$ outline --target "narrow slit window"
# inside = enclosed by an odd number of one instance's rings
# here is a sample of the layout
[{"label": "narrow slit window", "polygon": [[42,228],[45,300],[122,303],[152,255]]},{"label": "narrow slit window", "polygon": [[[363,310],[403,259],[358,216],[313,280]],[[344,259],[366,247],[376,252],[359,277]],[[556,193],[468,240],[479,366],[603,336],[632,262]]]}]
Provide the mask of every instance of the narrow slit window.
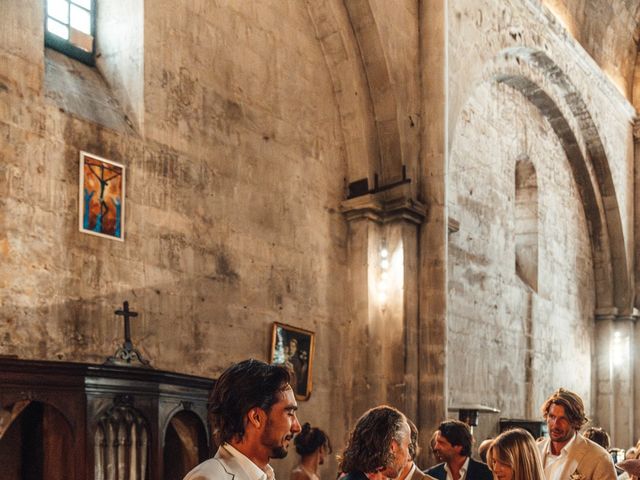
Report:
[{"label": "narrow slit window", "polygon": [[534,291],[538,291],[539,223],[538,186],[536,170],[532,161],[527,157],[522,157],[516,161],[515,180],[515,244],[516,248],[515,257],[515,270],[518,277]]},{"label": "narrow slit window", "polygon": [[46,9],[45,22],[45,45],[90,65],[94,64],[95,13],[95,0],[45,0]]}]

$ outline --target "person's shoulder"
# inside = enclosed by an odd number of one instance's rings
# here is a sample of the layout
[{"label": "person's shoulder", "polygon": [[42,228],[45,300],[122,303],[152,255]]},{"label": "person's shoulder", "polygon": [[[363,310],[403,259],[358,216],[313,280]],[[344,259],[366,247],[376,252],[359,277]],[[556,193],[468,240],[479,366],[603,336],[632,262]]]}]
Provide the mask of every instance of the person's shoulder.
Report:
[{"label": "person's shoulder", "polygon": [[184,480],[226,480],[233,477],[233,474],[227,471],[219,458],[212,458],[199,464],[184,477]]},{"label": "person's shoulder", "polygon": [[360,480],[367,479],[367,477],[363,472],[359,471],[353,471],[355,472],[350,472],[345,474],[344,476],[340,477],[340,480]]},{"label": "person's shoulder", "polygon": [[424,472],[428,474],[429,472],[439,470],[444,470],[444,467],[445,463],[443,462],[438,464],[437,464],[425,470]]},{"label": "person's shoulder", "polygon": [[309,475],[299,466],[292,470],[290,476],[290,480],[310,480]]},{"label": "person's shoulder", "polygon": [[483,461],[476,460],[470,457],[469,458],[469,463],[470,467],[472,465],[475,467],[473,468],[485,469],[489,469],[486,463],[482,462]]},{"label": "person's shoulder", "polygon": [[444,462],[436,465],[424,471],[425,474],[435,478],[437,479],[442,477],[442,475],[445,471],[444,466]]},{"label": "person's shoulder", "polygon": [[590,455],[597,455],[601,457],[610,457],[609,452],[600,445],[585,437],[580,434],[579,433],[576,439],[576,443],[582,443],[584,448],[588,450]]},{"label": "person's shoulder", "polygon": [[535,440],[536,445],[539,447],[547,443],[549,439],[549,437],[543,437],[545,436],[541,437],[540,437]]},{"label": "person's shoulder", "polygon": [[416,468],[410,480],[436,480],[435,478],[430,475],[429,475],[418,468]]},{"label": "person's shoulder", "polygon": [[474,475],[472,479],[470,476],[470,480],[473,480],[473,478],[485,479],[492,479],[493,475],[487,464],[473,459],[474,458],[469,458],[469,473]]},{"label": "person's shoulder", "polygon": [[536,446],[541,454],[543,454],[549,441],[549,437],[541,437],[536,439]]}]

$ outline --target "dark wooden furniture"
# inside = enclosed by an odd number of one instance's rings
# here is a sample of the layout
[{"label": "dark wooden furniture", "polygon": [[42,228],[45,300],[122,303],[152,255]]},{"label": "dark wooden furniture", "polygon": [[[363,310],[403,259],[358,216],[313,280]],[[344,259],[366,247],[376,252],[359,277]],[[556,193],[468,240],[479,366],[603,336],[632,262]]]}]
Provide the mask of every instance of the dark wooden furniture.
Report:
[{"label": "dark wooden furniture", "polygon": [[144,368],[44,361],[35,361],[0,358],[0,462],[3,480],[18,480],[86,480],[181,480],[184,474],[210,454],[206,407],[209,392],[214,383],[211,379]]},{"label": "dark wooden furniture", "polygon": [[500,433],[515,428],[522,428],[529,431],[535,439],[548,435],[546,422],[541,420],[521,419],[510,419],[500,418]]}]

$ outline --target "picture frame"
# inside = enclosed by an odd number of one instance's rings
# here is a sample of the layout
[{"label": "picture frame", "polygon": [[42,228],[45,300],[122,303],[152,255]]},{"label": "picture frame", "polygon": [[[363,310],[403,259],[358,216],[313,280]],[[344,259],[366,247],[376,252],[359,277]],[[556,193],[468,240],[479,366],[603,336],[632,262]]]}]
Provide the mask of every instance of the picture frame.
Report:
[{"label": "picture frame", "polygon": [[270,360],[272,364],[281,364],[289,367],[293,374],[291,383],[297,400],[308,400],[311,394],[312,388],[312,381],[313,361],[315,346],[315,333],[311,331],[280,323],[274,321],[272,333],[272,339],[270,355]]},{"label": "picture frame", "polygon": [[85,151],[81,151],[79,166],[79,228],[80,232],[114,240],[124,241],[125,223],[125,166],[116,162]]}]

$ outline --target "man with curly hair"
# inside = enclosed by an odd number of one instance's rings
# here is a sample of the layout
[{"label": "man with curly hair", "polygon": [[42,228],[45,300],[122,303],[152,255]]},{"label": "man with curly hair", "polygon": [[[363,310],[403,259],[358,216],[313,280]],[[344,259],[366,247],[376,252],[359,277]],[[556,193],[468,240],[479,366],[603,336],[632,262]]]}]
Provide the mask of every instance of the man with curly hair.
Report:
[{"label": "man with curly hair", "polygon": [[545,474],[546,480],[616,480],[616,472],[611,458],[606,450],[599,445],[583,437],[578,431],[588,422],[585,412],[583,401],[578,395],[568,390],[560,388],[547,399],[541,408],[548,427],[549,437],[538,443]]},{"label": "man with curly hair", "polygon": [[369,410],[362,415],[351,432],[345,449],[340,459],[340,470],[346,474],[341,480],[383,480],[387,478],[395,479],[399,476],[405,466],[411,459],[409,451],[410,437],[410,427],[404,414],[391,406],[379,406]]},{"label": "man with curly hair", "polygon": [[274,472],[268,461],[272,458],[285,458],[293,436],[302,429],[296,416],[297,404],[290,384],[291,378],[288,370],[285,366],[271,365],[251,359],[233,365],[223,372],[216,383],[211,395],[209,405],[209,415],[215,442],[219,447],[214,457],[202,463],[188,473],[184,480],[274,480]]}]

